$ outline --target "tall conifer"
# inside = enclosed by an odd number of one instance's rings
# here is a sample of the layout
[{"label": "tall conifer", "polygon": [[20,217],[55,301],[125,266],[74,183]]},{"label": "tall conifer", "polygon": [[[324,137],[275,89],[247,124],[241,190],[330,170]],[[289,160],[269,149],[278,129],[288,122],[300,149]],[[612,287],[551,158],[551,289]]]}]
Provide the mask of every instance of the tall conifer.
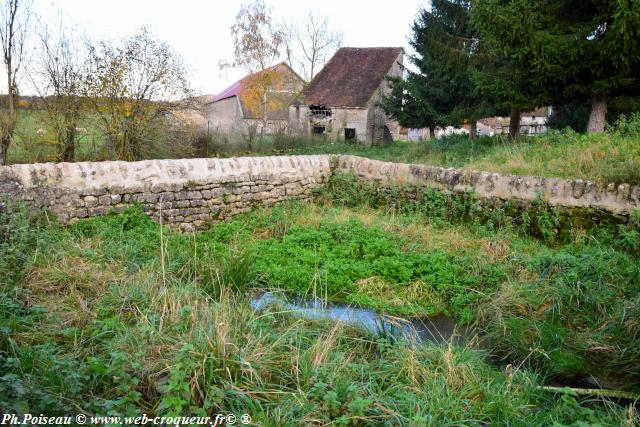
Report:
[{"label": "tall conifer", "polygon": [[552,101],[564,103],[568,101],[589,98],[591,102],[591,111],[587,132],[603,132],[608,98],[622,94],[631,95],[640,94],[640,0],[538,0],[473,0],[472,20],[484,42],[506,59],[518,64],[528,64],[526,72],[531,73],[537,96],[546,93],[551,95]]},{"label": "tall conifer", "polygon": [[477,120],[491,113],[492,109],[487,97],[478,91],[473,78],[474,69],[484,62],[482,47],[470,20],[470,12],[471,2],[467,0],[432,0],[430,9],[422,9],[413,25],[411,44],[415,52],[409,59],[416,70],[408,70],[404,81],[397,79],[391,80],[393,94],[384,101],[383,105],[389,114],[406,126],[460,125],[467,122],[471,123],[471,136],[475,137]]}]

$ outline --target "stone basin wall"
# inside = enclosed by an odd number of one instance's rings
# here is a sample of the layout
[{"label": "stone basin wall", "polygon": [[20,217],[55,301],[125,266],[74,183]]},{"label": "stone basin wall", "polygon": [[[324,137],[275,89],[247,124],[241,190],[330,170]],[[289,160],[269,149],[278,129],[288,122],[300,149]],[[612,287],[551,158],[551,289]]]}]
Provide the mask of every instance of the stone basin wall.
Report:
[{"label": "stone basin wall", "polygon": [[331,172],[329,156],[284,156],[251,158],[156,160],[133,162],[96,162],[29,164],[0,167],[0,194],[7,193],[13,199],[20,199],[38,207],[46,207],[56,214],[61,222],[104,214],[110,211],[120,212],[139,202],[147,214],[159,221],[161,216],[164,223],[189,231],[206,228],[209,224],[249,210],[257,205],[267,206],[288,199],[309,199],[314,190],[326,184]]},{"label": "stone basin wall", "polygon": [[47,207],[64,223],[76,219],[105,214],[110,211],[120,212],[139,202],[147,214],[159,221],[184,230],[202,229],[213,223],[260,206],[268,206],[287,199],[305,200],[312,197],[314,191],[326,186],[333,172],[354,173],[362,180],[375,183],[383,189],[395,186],[431,187],[445,191],[465,192],[479,198],[508,200],[531,201],[541,198],[552,206],[594,209],[625,218],[635,209],[640,209],[640,186],[601,184],[590,181],[505,175],[485,172],[472,172],[430,166],[385,162],[350,155],[313,155],[308,156],[256,157],[217,159],[154,160],[135,162],[100,162],[27,164],[0,167],[0,195],[7,194],[12,200],[23,200],[35,207]]},{"label": "stone basin wall", "polygon": [[504,175],[496,173],[458,170],[458,169],[422,165],[386,162],[348,155],[342,155],[337,158],[335,170],[345,173],[355,173],[360,180],[377,183],[380,187],[390,187],[394,185],[403,185],[428,187],[445,191],[469,193],[478,198],[522,201],[530,202],[540,198],[552,206],[570,208],[587,208],[627,217],[634,209],[640,209],[640,186],[632,186],[628,184],[605,184],[579,179],[546,178],[527,176]]}]

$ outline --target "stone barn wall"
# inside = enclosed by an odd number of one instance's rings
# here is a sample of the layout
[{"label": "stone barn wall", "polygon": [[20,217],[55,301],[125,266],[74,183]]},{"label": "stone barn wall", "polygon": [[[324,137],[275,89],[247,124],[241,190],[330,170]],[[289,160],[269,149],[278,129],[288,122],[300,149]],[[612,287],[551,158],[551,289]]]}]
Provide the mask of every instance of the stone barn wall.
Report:
[{"label": "stone barn wall", "polygon": [[241,107],[237,97],[230,97],[207,105],[207,118],[209,122],[209,130],[226,134],[235,133],[246,133],[246,125],[243,120]]},{"label": "stone barn wall", "polygon": [[600,184],[591,181],[506,175],[484,172],[474,172],[420,165],[385,162],[354,156],[340,155],[333,158],[327,155],[261,157],[253,158],[158,160],[134,162],[57,163],[0,166],[0,195],[6,194],[13,200],[23,200],[34,206],[47,207],[63,222],[123,210],[137,203],[141,204],[145,212],[158,221],[162,215],[163,223],[185,230],[202,229],[213,223],[259,206],[268,206],[287,199],[310,200],[314,191],[328,184],[332,172],[355,173],[359,179],[389,189],[393,186],[411,186],[466,193],[481,199],[518,200],[528,202],[541,198],[551,205],[569,208],[588,208],[623,217],[640,208],[640,186]]},{"label": "stone barn wall", "polygon": [[385,162],[356,156],[340,155],[337,159],[335,169],[343,173],[355,173],[359,179],[389,188],[393,185],[401,185],[418,186],[451,192],[468,193],[479,199],[517,200],[531,202],[540,198],[550,205],[569,208],[586,208],[599,210],[613,214],[626,216],[636,209],[640,209],[640,186],[631,186],[627,184],[603,184],[581,179],[546,178],[527,176],[504,175],[497,173],[470,171],[422,165]]},{"label": "stone barn wall", "polygon": [[325,117],[314,117],[311,113],[309,107],[305,105],[289,107],[289,129],[291,133],[309,137],[313,136],[313,126],[320,126],[325,127],[324,136],[328,139],[334,141],[345,141],[345,128],[355,129],[356,135],[356,142],[366,144],[368,135],[368,122],[369,110],[361,108],[331,108],[331,116]]},{"label": "stone barn wall", "polygon": [[104,214],[110,211],[120,212],[137,203],[141,204],[145,212],[158,221],[161,214],[164,223],[186,230],[202,229],[210,224],[258,206],[266,206],[288,199],[306,199],[311,197],[313,190],[325,184],[330,176],[330,158],[326,156],[287,156],[252,158],[161,160],[133,162],[57,163],[16,165],[0,167],[0,194],[7,193],[13,199],[22,199],[33,205],[46,207],[56,214],[61,222]]}]

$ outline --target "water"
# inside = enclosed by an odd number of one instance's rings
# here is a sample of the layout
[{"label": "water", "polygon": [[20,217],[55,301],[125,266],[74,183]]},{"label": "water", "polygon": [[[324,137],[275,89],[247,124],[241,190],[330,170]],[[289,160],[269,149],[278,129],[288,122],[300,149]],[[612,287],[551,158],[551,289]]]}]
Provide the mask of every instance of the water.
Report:
[{"label": "water", "polygon": [[469,334],[468,328],[457,326],[453,318],[441,315],[427,318],[412,318],[408,319],[385,315],[381,315],[370,309],[353,306],[341,303],[327,302],[316,298],[288,297],[284,292],[263,292],[251,301],[253,310],[260,311],[275,303],[292,312],[295,315],[307,319],[329,319],[358,327],[374,334],[388,334],[398,338],[418,343],[427,342],[442,343],[452,341],[459,343]]},{"label": "water", "polygon": [[[392,335],[398,338],[417,344],[425,342],[446,343],[452,341],[457,344],[461,344],[473,335],[473,329],[458,325],[453,318],[441,315],[432,317],[416,318],[407,319],[378,314],[373,310],[341,303],[328,302],[315,298],[306,298],[288,295],[284,292],[263,292],[251,301],[252,308],[257,311],[263,310],[269,306],[276,304],[298,316],[307,319],[327,319],[355,326],[374,334]],[[587,388],[600,388],[598,381],[589,375],[579,375],[572,378],[552,378],[549,384],[555,386],[565,386]],[[495,359],[490,362],[498,366],[503,366],[499,360]]]}]

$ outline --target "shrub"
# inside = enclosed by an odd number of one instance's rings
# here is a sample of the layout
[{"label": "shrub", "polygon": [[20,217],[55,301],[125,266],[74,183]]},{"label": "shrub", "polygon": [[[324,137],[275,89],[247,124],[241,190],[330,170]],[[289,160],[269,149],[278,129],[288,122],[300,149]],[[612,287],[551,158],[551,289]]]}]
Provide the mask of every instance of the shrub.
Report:
[{"label": "shrub", "polygon": [[633,112],[628,118],[626,115],[622,114],[609,130],[614,133],[624,137],[636,137],[640,136],[640,112]]}]

